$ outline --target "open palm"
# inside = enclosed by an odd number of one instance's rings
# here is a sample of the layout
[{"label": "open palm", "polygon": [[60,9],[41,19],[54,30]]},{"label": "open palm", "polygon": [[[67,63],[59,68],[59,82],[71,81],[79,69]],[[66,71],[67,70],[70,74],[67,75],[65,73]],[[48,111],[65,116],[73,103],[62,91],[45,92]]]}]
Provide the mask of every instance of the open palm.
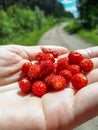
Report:
[{"label": "open palm", "polygon": [[[9,84],[1,86],[0,91],[0,104],[1,102],[0,109],[0,128],[3,130],[71,130],[75,127],[91,118],[92,118],[98,114],[97,109],[98,111],[98,100],[97,102],[98,94],[98,85],[97,81],[98,81],[97,75],[98,71],[97,69],[98,65],[98,59],[93,57],[98,57],[98,54],[93,53],[93,55],[91,56],[92,53],[88,54],[88,49],[87,51],[86,49],[87,53],[85,53],[85,57],[92,58],[92,61],[93,59],[95,65],[93,71],[92,71],[87,75],[89,80],[89,85],[86,87],[77,92],[69,86],[69,87],[61,91],[57,92],[48,93],[41,98],[37,97],[33,95],[24,95],[20,92],[19,91],[18,80],[20,76],[20,67],[22,63],[26,60],[33,60],[34,58],[35,57],[32,58],[29,53],[25,50],[25,51],[24,55],[20,56],[23,49],[20,51],[15,53],[20,57],[15,58],[18,59],[11,65],[9,66],[13,67],[15,62],[16,63],[19,64],[17,68],[12,67],[17,70],[11,72],[9,77],[14,77],[10,75],[17,75],[15,80],[12,80],[13,78],[10,80],[7,80]],[[41,50],[38,46],[37,50],[41,52]],[[84,54],[84,51],[79,51]],[[7,78],[6,74],[5,77]],[[65,53],[67,52],[66,50]]]}]

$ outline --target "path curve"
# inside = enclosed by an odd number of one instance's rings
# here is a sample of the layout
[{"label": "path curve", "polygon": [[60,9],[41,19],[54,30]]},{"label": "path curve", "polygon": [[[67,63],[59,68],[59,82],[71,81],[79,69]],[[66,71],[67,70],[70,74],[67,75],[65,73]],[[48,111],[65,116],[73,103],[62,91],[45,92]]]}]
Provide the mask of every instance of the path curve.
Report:
[{"label": "path curve", "polygon": [[70,35],[66,32],[63,30],[64,26],[66,26],[67,23],[64,23],[60,24],[60,25],[53,28],[44,34],[38,43],[40,45],[58,45],[66,47],[70,50],[80,49],[85,48],[92,46],[92,44],[89,44],[84,41],[77,36],[75,35]]},{"label": "path curve", "polygon": [[[64,23],[60,24],[60,25],[53,28],[44,34],[38,43],[40,45],[54,45],[67,47],[70,51],[73,50],[81,49],[84,48],[82,49],[87,48],[93,46],[93,45],[84,41],[77,36],[75,35],[70,35],[66,32],[63,30],[64,26],[66,26],[67,23]],[[74,129],[75,130],[98,130],[98,117],[97,117],[93,119]]]}]

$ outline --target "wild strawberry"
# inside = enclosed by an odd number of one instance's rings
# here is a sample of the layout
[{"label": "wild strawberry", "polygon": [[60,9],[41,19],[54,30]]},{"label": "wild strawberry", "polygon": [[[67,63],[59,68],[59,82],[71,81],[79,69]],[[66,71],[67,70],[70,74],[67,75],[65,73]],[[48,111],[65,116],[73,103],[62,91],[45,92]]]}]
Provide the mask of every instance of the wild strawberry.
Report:
[{"label": "wild strawberry", "polygon": [[37,96],[43,96],[46,92],[47,88],[44,82],[40,81],[35,81],[33,85],[32,86],[32,93]]},{"label": "wild strawberry", "polygon": [[63,69],[65,70],[61,70],[59,74],[59,75],[63,76],[66,80],[66,83],[69,83],[70,79],[71,81],[72,76],[71,72],[69,70]]},{"label": "wild strawberry", "polygon": [[45,83],[47,87],[50,87],[51,85],[51,81],[55,75],[56,74],[52,73],[48,75],[47,75],[44,80]]},{"label": "wild strawberry", "polygon": [[73,51],[71,52],[70,52],[68,56],[69,64],[74,64],[79,65],[82,59],[83,60],[84,59],[83,55],[78,52]]},{"label": "wild strawberry", "polygon": [[71,80],[71,82],[74,88],[78,90],[84,87],[88,84],[88,80],[86,76],[82,73],[78,73],[74,75],[73,76]]},{"label": "wild strawberry", "polygon": [[51,60],[47,60],[45,61],[41,61],[40,64],[41,70],[40,74],[40,78],[43,78],[54,71],[54,64]]},{"label": "wild strawberry", "polygon": [[59,70],[67,69],[69,65],[68,63],[68,59],[66,58],[61,58],[63,59],[58,59],[57,63],[58,69]]},{"label": "wild strawberry", "polygon": [[42,48],[43,52],[46,54],[50,53],[51,54],[56,58],[58,57],[58,51],[50,49]]},{"label": "wild strawberry", "polygon": [[22,69],[23,74],[27,74],[29,69],[29,67],[33,64],[30,62],[25,62],[22,66],[21,71]]},{"label": "wild strawberry", "polygon": [[73,74],[79,73],[80,71],[80,67],[77,65],[69,65],[68,70]]},{"label": "wild strawberry", "polygon": [[26,78],[24,78],[19,81],[19,86],[22,92],[26,93],[26,94],[30,92],[31,88],[31,84],[29,80]]},{"label": "wild strawberry", "polygon": [[45,85],[46,83],[47,88],[47,92],[49,92],[53,91],[53,87],[52,86],[51,81],[55,75],[56,74],[52,73],[48,75],[47,75],[44,80]]},{"label": "wild strawberry", "polygon": [[93,63],[90,59],[83,59],[80,63],[80,69],[84,72],[90,72],[93,68],[94,64]]},{"label": "wild strawberry", "polygon": [[41,71],[40,65],[38,64],[32,64],[29,69],[28,72],[28,77],[31,79],[38,78]]},{"label": "wild strawberry", "polygon": [[45,60],[50,60],[54,62],[55,60],[54,56],[52,54],[49,53],[45,54],[44,59]]},{"label": "wild strawberry", "polygon": [[43,60],[44,60],[45,54],[41,52],[40,52],[36,54],[35,59],[36,60],[40,61]]},{"label": "wild strawberry", "polygon": [[64,89],[67,85],[66,86],[66,81],[64,77],[60,75],[56,75],[56,77],[55,75],[51,81],[52,87],[56,90],[60,90]]}]

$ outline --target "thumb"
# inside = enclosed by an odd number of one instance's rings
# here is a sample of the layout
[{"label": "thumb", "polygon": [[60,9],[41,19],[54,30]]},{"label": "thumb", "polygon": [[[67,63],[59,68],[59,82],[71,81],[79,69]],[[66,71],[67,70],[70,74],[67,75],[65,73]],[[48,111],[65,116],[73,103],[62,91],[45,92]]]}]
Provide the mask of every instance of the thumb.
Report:
[{"label": "thumb", "polygon": [[98,46],[94,46],[96,47],[92,47],[84,49],[76,50],[79,52],[84,55],[84,57],[89,59],[90,58],[98,57]]},{"label": "thumb", "polygon": [[44,46],[28,46],[30,47],[25,46],[24,48],[26,53],[27,53],[29,61],[30,60],[34,60],[37,53],[39,52],[43,52],[49,49],[54,50],[52,51],[57,51],[58,55],[60,55],[68,53],[68,49],[64,47],[58,46],[42,45]]}]

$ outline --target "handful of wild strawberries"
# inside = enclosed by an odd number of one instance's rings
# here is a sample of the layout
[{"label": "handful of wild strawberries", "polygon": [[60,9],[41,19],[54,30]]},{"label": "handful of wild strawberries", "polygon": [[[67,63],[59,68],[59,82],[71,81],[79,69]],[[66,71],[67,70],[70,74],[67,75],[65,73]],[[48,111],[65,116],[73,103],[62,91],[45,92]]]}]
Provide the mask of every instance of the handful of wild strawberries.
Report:
[{"label": "handful of wild strawberries", "polygon": [[35,63],[27,62],[23,64],[21,69],[22,71],[23,77],[24,78],[20,79],[19,84],[21,91],[27,94],[31,92],[32,93],[37,96],[42,96],[48,92],[50,92],[54,90],[59,91],[67,87],[70,81],[74,89],[78,90],[84,87],[88,84],[88,80],[86,76],[86,73],[90,72],[93,68],[93,62],[89,59],[85,59],[81,53],[75,51],[71,51],[68,55],[68,58],[57,59],[58,55],[58,52],[50,49],[47,49],[43,51],[45,52],[40,52],[35,56],[36,61]]}]

